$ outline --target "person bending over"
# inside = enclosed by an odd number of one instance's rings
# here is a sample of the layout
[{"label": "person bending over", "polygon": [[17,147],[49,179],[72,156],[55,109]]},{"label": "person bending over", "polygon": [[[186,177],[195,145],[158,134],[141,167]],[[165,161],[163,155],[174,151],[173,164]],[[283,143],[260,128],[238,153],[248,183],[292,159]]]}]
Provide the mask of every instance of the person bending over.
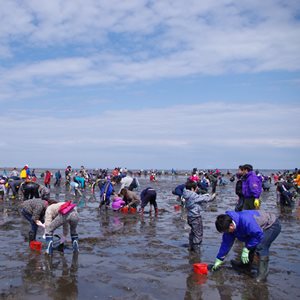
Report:
[{"label": "person bending over", "polygon": [[[264,281],[267,277],[268,273],[269,253],[269,249],[274,240],[277,238],[281,230],[281,224],[274,214],[262,211],[254,210],[246,210],[241,212],[227,211],[223,214],[219,215],[215,221],[215,225],[218,232],[223,233],[222,242],[213,267],[212,270],[217,270],[221,265],[233,245],[236,238],[245,243],[242,251],[240,267],[251,268],[251,266],[255,251],[259,257],[259,265],[258,274],[256,280],[258,282]],[[233,266],[237,265],[236,261],[231,261]]]}]

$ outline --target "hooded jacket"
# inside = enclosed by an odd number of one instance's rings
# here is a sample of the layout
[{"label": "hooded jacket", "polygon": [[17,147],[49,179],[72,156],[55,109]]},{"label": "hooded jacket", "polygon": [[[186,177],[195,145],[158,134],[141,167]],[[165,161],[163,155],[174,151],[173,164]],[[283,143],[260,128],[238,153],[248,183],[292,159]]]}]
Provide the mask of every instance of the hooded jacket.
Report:
[{"label": "hooded jacket", "polygon": [[255,198],[259,198],[261,194],[262,190],[262,179],[256,175],[254,171],[251,171],[247,174],[243,176],[242,189],[243,196],[246,198],[250,198],[254,197]]},{"label": "hooded jacket", "polygon": [[117,197],[113,200],[112,205],[112,209],[116,211],[123,207],[126,203],[125,202],[122,198],[118,197]]},{"label": "hooded jacket", "polygon": [[241,241],[245,243],[245,247],[249,249],[254,249],[262,240],[264,235],[263,231],[270,227],[271,227],[276,220],[276,216],[274,214],[262,211],[254,210],[245,210],[240,212],[230,211],[226,211],[225,214],[229,215],[235,223],[236,227],[233,233],[224,233],[222,239],[222,243],[216,258],[223,260],[230,250],[236,238]]}]

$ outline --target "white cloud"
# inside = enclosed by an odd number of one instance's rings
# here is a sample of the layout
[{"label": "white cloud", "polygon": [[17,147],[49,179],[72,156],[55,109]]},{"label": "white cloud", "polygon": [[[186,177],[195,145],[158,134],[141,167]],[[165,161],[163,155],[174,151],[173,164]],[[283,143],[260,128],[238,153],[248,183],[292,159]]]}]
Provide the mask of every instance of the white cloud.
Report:
[{"label": "white cloud", "polygon": [[[155,151],[156,147],[165,150],[175,151],[179,149],[187,150],[196,149],[204,144],[214,147],[218,146],[243,149],[248,148],[295,148],[299,149],[300,145],[298,116],[300,112],[300,106],[294,107],[287,105],[283,107],[262,104],[250,105],[244,104],[206,103],[201,105],[177,106],[163,109],[125,110],[108,111],[96,116],[77,118],[66,116],[62,118],[49,117],[49,112],[40,110],[35,112],[31,110],[29,119],[26,112],[3,115],[0,126],[6,134],[3,142],[13,148],[22,144],[36,152],[46,147],[51,147],[62,150],[66,146],[75,147],[79,150],[89,148],[109,149],[113,151],[116,147],[123,148],[130,147],[134,149],[151,148]],[[268,114],[264,114],[267,108]],[[10,120],[14,120],[13,125]]]},{"label": "white cloud", "polygon": [[[56,0],[44,2],[32,1],[6,1],[0,3],[0,55],[10,58],[10,64],[1,70],[1,89],[11,89],[16,82],[20,86],[38,79],[37,85],[54,81],[57,86],[86,86],[118,81],[156,80],[160,78],[179,77],[198,74],[219,74],[235,72],[258,72],[278,70],[299,71],[300,63],[300,22],[296,17],[299,7],[295,1],[283,4],[279,1],[252,1],[234,2],[226,0],[222,1],[116,1],[64,1]],[[50,53],[37,61],[29,55],[31,49],[38,53],[47,51],[48,46]],[[58,52],[54,59],[51,53],[51,49]],[[26,58],[20,60],[19,53]]]}]

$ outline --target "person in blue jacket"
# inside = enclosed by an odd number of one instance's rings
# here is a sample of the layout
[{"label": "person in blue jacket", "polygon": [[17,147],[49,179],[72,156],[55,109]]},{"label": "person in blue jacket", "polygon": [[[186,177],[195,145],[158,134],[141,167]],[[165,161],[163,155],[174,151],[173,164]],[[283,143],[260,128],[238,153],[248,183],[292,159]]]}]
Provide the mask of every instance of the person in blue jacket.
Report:
[{"label": "person in blue jacket", "polygon": [[253,257],[252,253],[256,252],[259,257],[259,264],[258,275],[255,281],[260,282],[265,280],[268,274],[269,250],[272,243],[277,237],[281,230],[281,224],[274,214],[262,211],[254,210],[246,210],[241,212],[227,211],[225,213],[218,216],[215,223],[217,231],[223,234],[222,242],[213,267],[212,269],[215,270],[219,268],[233,245],[236,238],[245,243],[242,252],[241,259],[241,263],[249,267],[252,263]]},{"label": "person in blue jacket", "polygon": [[114,179],[110,180],[110,178],[107,178],[106,182],[102,185],[100,192],[100,201],[99,208],[101,209],[102,206],[105,205],[105,208],[108,209],[110,204],[110,199],[111,195],[115,194],[114,187],[115,183],[116,183]]}]

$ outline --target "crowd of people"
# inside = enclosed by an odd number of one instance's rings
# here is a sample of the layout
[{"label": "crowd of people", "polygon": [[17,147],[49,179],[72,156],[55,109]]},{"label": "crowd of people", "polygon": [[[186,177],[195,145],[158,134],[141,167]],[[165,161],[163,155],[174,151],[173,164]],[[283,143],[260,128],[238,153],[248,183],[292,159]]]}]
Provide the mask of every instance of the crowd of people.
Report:
[{"label": "crowd of people", "polygon": [[[227,174],[231,182],[235,182],[235,190],[238,200],[234,208],[218,216],[215,223],[217,231],[223,234],[222,242],[214,264],[211,270],[215,271],[219,269],[234,243],[235,239],[241,240],[244,244],[240,262],[231,261],[232,266],[239,270],[251,270],[255,253],[259,259],[258,273],[256,278],[258,282],[264,281],[268,275],[269,248],[281,231],[281,226],[277,217],[273,214],[260,209],[261,199],[261,193],[270,189],[272,182],[276,187],[278,202],[281,206],[292,206],[296,197],[300,191],[300,172],[296,168],[294,172],[285,171],[265,176],[258,171],[254,171],[252,165],[246,164],[239,166],[236,174]],[[20,210],[23,217],[29,222],[31,227],[28,236],[29,242],[36,240],[37,231],[39,226],[45,230],[46,252],[50,256],[53,252],[53,236],[56,229],[62,226],[63,230],[62,243],[66,240],[69,230],[71,238],[73,251],[78,253],[79,249],[77,226],[79,218],[76,205],[70,202],[59,202],[50,198],[51,181],[53,174],[48,170],[41,174],[45,185],[37,182],[35,170],[31,170],[26,164],[19,172],[16,167],[7,175],[5,171],[0,178],[0,195],[2,199],[6,197],[21,199]],[[99,189],[99,209],[118,211],[125,209],[143,215],[145,207],[150,204],[150,213],[154,212],[158,216],[157,192],[153,186],[148,186],[138,194],[135,190],[140,186],[138,178],[144,172],[137,172],[136,176],[126,169],[116,168],[111,171],[107,169],[100,169],[89,171],[82,166],[79,170],[73,170],[70,165],[65,170],[65,178],[64,182],[66,189],[75,195],[80,195],[85,189],[90,188],[93,194]],[[202,204],[213,201],[217,198],[217,186],[229,184],[224,175],[218,170],[200,171],[195,167],[186,181],[175,187],[172,192],[177,198],[181,205],[187,212],[187,222],[191,229],[189,236],[189,250],[193,252],[199,252],[203,237],[203,230],[202,215],[204,211]],[[59,169],[54,175],[55,180],[54,187],[60,187],[63,181],[61,173]],[[148,172],[150,182],[157,181],[155,170]]]}]

